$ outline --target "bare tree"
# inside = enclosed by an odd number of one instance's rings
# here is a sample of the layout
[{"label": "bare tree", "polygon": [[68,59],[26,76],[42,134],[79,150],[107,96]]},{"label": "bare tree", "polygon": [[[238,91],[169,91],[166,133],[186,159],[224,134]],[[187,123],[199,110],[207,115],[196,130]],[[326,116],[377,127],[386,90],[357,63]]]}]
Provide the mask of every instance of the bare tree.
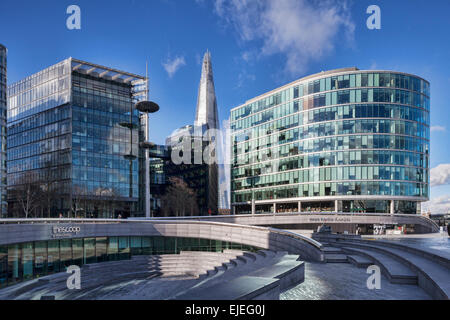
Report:
[{"label": "bare tree", "polygon": [[[94,197],[89,201],[94,210],[90,213],[92,214],[96,211],[97,218],[105,218],[101,214],[107,211],[107,206],[114,202],[114,199],[119,196],[118,191],[114,188],[110,188],[101,184],[94,192]],[[110,212],[111,216],[105,216],[109,218],[114,217],[114,212]],[[111,200],[106,201],[107,197]]]},{"label": "bare tree", "polygon": [[198,207],[196,199],[196,192],[190,188],[187,184],[182,178],[176,177],[171,177],[169,180],[170,185],[167,189],[165,195],[161,197],[162,207],[161,213],[165,216],[192,216],[198,214]]},{"label": "bare tree", "polygon": [[26,172],[20,179],[20,184],[11,189],[11,195],[13,199],[17,202],[26,218],[30,217],[36,210],[39,207],[42,194],[40,186],[36,181],[33,176],[30,172]]},{"label": "bare tree", "polygon": [[84,188],[77,186],[73,186],[72,189],[72,202],[71,211],[74,217],[76,217],[80,211],[86,211],[86,201],[81,197],[86,194],[86,190]]},{"label": "bare tree", "polygon": [[40,171],[40,183],[41,191],[42,199],[41,197],[42,203],[42,207],[47,209],[47,217],[51,217],[51,210],[52,206],[55,202],[59,195],[58,186],[58,176],[57,178],[58,171],[51,167],[51,162],[46,162],[43,167],[45,168]]}]

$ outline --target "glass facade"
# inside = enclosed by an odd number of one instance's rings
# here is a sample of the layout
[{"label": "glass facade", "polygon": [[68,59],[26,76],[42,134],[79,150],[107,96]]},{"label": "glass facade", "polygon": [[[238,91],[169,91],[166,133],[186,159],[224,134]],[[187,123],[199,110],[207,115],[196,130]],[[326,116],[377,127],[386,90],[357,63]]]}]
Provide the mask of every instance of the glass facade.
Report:
[{"label": "glass facade", "polygon": [[209,164],[202,160],[203,155],[201,152],[211,145],[209,138],[205,139],[208,125],[196,126],[188,125],[177,130],[170,136],[166,138],[166,145],[168,145],[170,154],[182,154],[185,141],[191,146],[191,156],[190,163],[175,164],[172,160],[166,161],[164,170],[167,178],[174,177],[181,178],[191,189],[195,191],[197,200],[198,212],[193,214],[202,216],[209,215],[214,215],[218,213],[218,200],[219,196],[218,187],[218,165],[215,163]]},{"label": "glass facade", "polygon": [[6,176],[7,178],[6,169],[6,126],[7,104],[7,48],[0,44],[0,218],[6,217],[7,213],[6,183]]},{"label": "glass facade", "polygon": [[[129,170],[129,161],[122,156],[128,154],[138,155],[138,147],[139,141],[138,130],[132,129],[132,147],[130,151],[130,130],[119,125],[128,122],[133,105],[130,85],[116,83],[112,81],[96,79],[82,74],[73,76],[72,129],[72,143],[73,185],[82,195],[101,194],[110,193],[125,198],[130,196],[130,183],[133,198],[138,198],[138,158],[132,160],[132,176],[130,181]],[[139,126],[139,113],[135,108],[132,112],[132,122],[136,128]]]},{"label": "glass facade", "polygon": [[[252,201],[261,202],[296,200],[295,208],[289,207],[289,211],[305,210],[312,211],[329,210],[367,212],[399,212],[414,213],[420,209],[420,201],[426,201],[429,196],[429,150],[430,88],[428,82],[416,76],[397,72],[379,71],[360,71],[356,67],[325,72],[296,81],[272,92],[253,99],[231,111],[232,147],[232,203],[243,212],[249,212],[248,204]],[[390,200],[395,198],[394,204],[373,206],[372,200]],[[267,209],[283,213],[283,205]],[[301,205],[303,200],[309,203]]]},{"label": "glass facade", "polygon": [[166,190],[169,184],[168,178],[166,174],[166,170],[167,162],[170,161],[170,152],[169,147],[162,145],[155,145],[150,151],[149,157],[150,171],[150,191],[151,199],[150,198],[151,205],[151,216],[156,217],[162,216],[162,198],[166,192]]},{"label": "glass facade", "polygon": [[117,237],[101,237],[66,239],[61,239],[5,245],[0,247],[0,288],[15,284],[19,282],[59,272],[63,272],[71,265],[81,266],[85,264],[130,259],[135,255],[145,255],[178,254],[182,251],[202,251],[221,252],[225,249],[235,249],[256,252],[258,248],[231,242],[198,238],[169,237],[155,236],[151,237],[137,236],[119,236]]},{"label": "glass facade", "polygon": [[145,78],[84,62],[70,58],[14,84],[9,86],[8,129],[8,185],[12,191],[8,199],[10,216],[23,216],[20,194],[22,189],[33,184],[37,185],[35,197],[49,200],[32,205],[33,209],[28,215],[41,216],[55,216],[110,217],[138,215],[139,181],[139,147],[140,114],[134,107],[136,100],[136,85],[145,82]]}]

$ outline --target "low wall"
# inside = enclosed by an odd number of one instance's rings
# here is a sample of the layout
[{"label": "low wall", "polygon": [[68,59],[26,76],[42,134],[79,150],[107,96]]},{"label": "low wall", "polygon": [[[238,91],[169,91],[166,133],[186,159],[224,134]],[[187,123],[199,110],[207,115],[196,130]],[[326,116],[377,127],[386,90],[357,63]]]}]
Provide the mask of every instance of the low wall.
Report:
[{"label": "low wall", "polygon": [[439,227],[433,220],[419,215],[409,214],[396,214],[366,213],[343,213],[317,212],[315,213],[305,212],[299,213],[253,214],[214,216],[183,217],[163,218],[152,218],[153,221],[160,219],[165,220],[181,220],[208,221],[228,223],[234,223],[243,225],[266,226],[272,226],[277,227],[282,225],[286,229],[293,229],[285,226],[292,225],[314,226],[318,226],[324,223],[328,225],[335,225],[339,231],[339,225],[345,225],[344,230],[352,231],[349,226],[353,226],[365,224],[408,225],[415,225],[418,233],[430,233],[439,232]]},{"label": "low wall", "polygon": [[75,238],[129,236],[155,236],[200,238],[233,242],[275,251],[286,251],[292,254],[299,254],[302,260],[323,261],[324,257],[321,251],[321,243],[301,235],[272,228],[204,221],[146,220],[82,219],[0,219],[0,245],[65,238]]}]

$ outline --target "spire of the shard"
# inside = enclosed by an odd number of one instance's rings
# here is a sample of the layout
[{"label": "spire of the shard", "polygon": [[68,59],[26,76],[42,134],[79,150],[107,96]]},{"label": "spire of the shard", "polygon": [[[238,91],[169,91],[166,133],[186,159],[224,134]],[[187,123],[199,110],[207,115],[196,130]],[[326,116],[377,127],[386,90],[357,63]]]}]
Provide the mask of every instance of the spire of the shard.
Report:
[{"label": "spire of the shard", "polygon": [[209,129],[215,128],[219,128],[218,114],[213,75],[211,60],[211,56],[209,51],[207,51],[204,56],[203,61],[201,78],[199,86],[198,95],[196,114],[195,125],[198,126],[207,125]]}]

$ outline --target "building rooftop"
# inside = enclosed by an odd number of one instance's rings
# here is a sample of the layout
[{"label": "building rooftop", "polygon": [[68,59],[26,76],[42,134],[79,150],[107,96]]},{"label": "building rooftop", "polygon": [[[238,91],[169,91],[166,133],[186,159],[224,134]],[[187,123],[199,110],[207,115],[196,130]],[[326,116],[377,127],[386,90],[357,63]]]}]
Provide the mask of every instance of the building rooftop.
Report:
[{"label": "building rooftop", "polygon": [[71,59],[71,65],[72,71],[76,71],[80,73],[90,75],[108,80],[112,80],[121,82],[126,83],[131,83],[140,80],[146,80],[146,77],[126,72],[92,63],[80,60],[73,58],[68,58]]},{"label": "building rooftop", "polygon": [[53,65],[42,69],[16,82],[9,85],[9,87],[14,87],[16,84],[24,82],[31,79],[34,76],[47,71],[49,69],[57,65],[64,64],[70,62],[71,66],[71,70],[84,74],[90,75],[95,77],[102,78],[109,80],[132,84],[139,81],[144,81],[147,79],[146,77],[104,66],[70,57]]},{"label": "building rooftop", "polygon": [[[295,80],[275,89],[257,96],[246,101],[244,105],[258,100],[267,95],[270,95],[278,91],[291,86],[297,83],[307,80],[327,75],[336,74],[346,72],[354,71],[358,71],[360,70],[356,67],[347,67],[345,68],[341,68],[324,71],[303,77],[299,79]],[[234,107],[232,110],[235,109]],[[240,106],[236,107],[237,108]]]},{"label": "building rooftop", "polygon": [[320,72],[297,79],[286,84],[252,98],[248,100],[244,103],[232,108],[231,107],[231,111],[239,108],[259,100],[263,98],[271,95],[275,93],[288,88],[294,85],[311,79],[320,78],[324,76],[335,74],[337,75],[342,73],[355,72],[359,73],[364,72],[368,72],[372,73],[377,72],[390,72],[415,77],[420,79],[428,83],[428,81],[419,76],[413,74],[401,72],[390,70],[361,70],[356,67],[346,67],[344,68],[339,68]]}]

